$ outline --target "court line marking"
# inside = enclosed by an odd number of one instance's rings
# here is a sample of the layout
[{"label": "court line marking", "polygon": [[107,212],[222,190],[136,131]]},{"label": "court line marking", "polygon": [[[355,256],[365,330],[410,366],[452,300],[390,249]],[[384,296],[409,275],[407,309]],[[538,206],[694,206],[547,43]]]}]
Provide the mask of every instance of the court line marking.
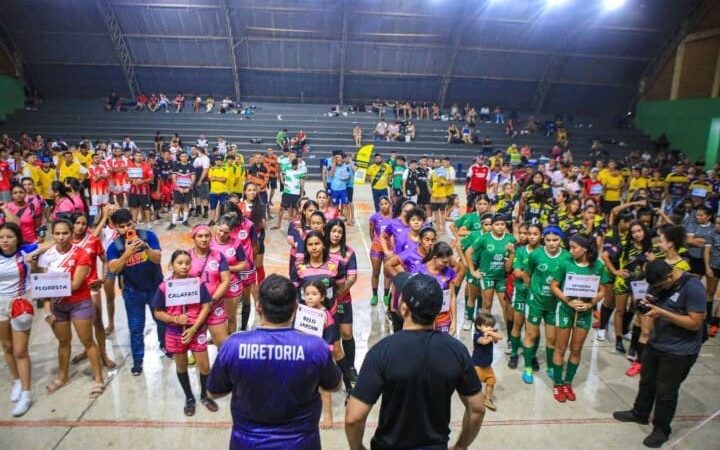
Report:
[{"label": "court line marking", "polygon": [[[232,421],[221,421],[205,422],[150,420],[64,420],[58,419],[56,420],[0,420],[0,428],[88,428],[184,428],[207,429],[231,429]],[[486,427],[501,426],[568,425],[613,424],[624,424],[609,417],[607,418],[578,418],[556,419],[529,419],[507,420],[485,420],[482,425]],[[674,422],[692,422],[702,420],[684,436],[677,440],[674,445],[690,433],[702,426],[712,421],[720,421],[720,410],[711,416],[697,415],[679,416],[674,418]],[[461,419],[450,423],[450,427],[460,427],[462,423]],[[367,428],[377,428],[377,422],[368,422]],[[342,428],[345,422],[335,422],[334,427]]]},{"label": "court line marking", "polygon": [[682,441],[692,434],[693,434],[701,428],[709,423],[714,420],[718,420],[720,415],[720,409],[713,414],[690,429],[684,434],[669,444],[668,443],[668,448],[674,448]]}]

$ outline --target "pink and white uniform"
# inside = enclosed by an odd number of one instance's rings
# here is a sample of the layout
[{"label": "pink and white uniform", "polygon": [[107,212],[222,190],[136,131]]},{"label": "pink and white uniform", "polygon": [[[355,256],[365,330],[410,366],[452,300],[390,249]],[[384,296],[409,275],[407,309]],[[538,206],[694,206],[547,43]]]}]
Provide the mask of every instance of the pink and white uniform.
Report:
[{"label": "pink and white uniform", "polygon": [[[221,282],[221,273],[229,270],[227,261],[223,255],[219,252],[211,249],[207,255],[203,256],[198,256],[193,248],[190,252],[191,258],[191,268],[188,276],[191,278],[198,277],[212,298]],[[227,314],[224,303],[224,299],[220,299],[212,303],[211,311],[206,322],[208,326],[223,324],[227,319]]]},{"label": "pink and white uniform", "polygon": [[251,220],[244,219],[240,225],[231,230],[231,238],[240,244],[245,252],[246,259],[249,264],[249,269],[239,272],[239,276],[244,289],[256,283],[256,268],[254,264],[254,255],[253,244],[257,239],[257,235],[255,226]]},{"label": "pink and white uniform", "polygon": [[[213,238],[211,245],[211,249],[220,253],[225,257],[228,267],[237,265],[239,263],[248,260],[242,244],[234,239],[230,238],[227,243],[223,244]],[[240,296],[243,291],[243,287],[239,273],[235,272],[231,272],[231,284],[224,298],[235,298]]]}]

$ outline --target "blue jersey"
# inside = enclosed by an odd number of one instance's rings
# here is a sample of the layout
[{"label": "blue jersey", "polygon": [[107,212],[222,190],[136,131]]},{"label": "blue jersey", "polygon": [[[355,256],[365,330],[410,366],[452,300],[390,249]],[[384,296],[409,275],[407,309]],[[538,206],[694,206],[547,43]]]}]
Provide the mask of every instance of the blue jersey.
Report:
[{"label": "blue jersey", "polygon": [[291,329],[258,329],[248,332],[234,334],[225,341],[219,352],[208,381],[208,391],[217,394],[232,393],[231,406],[233,425],[230,449],[321,449],[318,425],[321,412],[321,402],[318,387],[330,390],[340,383],[341,373],[334,360],[326,342],[321,338],[301,333]]},{"label": "blue jersey", "polygon": [[[146,251],[140,251],[129,258],[121,272],[125,288],[145,292],[155,292],[160,284],[163,280],[163,276],[161,266],[151,261]],[[125,250],[125,237],[122,236],[115,239],[108,247],[106,251],[107,260],[111,261],[119,258]],[[138,237],[145,240],[145,242],[150,249],[157,250],[161,249],[157,235],[152,231],[147,230],[138,233]]]}]

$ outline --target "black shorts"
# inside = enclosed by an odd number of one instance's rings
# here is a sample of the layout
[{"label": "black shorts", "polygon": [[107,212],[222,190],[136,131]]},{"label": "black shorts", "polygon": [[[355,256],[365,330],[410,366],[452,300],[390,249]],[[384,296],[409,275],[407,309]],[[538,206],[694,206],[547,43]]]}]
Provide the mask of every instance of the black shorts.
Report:
[{"label": "black shorts", "polygon": [[418,195],[417,198],[417,205],[423,207],[431,203],[430,202],[431,197],[429,193],[430,192],[424,192],[421,190]]},{"label": "black shorts", "polygon": [[430,203],[430,207],[431,211],[441,211],[445,208],[446,204],[447,203]]},{"label": "black shorts", "polygon": [[339,303],[336,312],[334,316],[335,322],[339,324],[353,324],[353,316],[352,301],[345,303]]},{"label": "black shorts", "polygon": [[258,255],[264,254],[265,252],[265,240],[266,234],[265,229],[264,229],[257,231],[258,249]]},{"label": "black shorts", "polygon": [[300,198],[300,195],[283,193],[281,197],[281,208],[287,210],[296,207],[297,204]]},{"label": "black shorts", "polygon": [[270,177],[269,180],[268,187],[273,190],[277,189],[278,185],[278,181],[276,177]]},{"label": "black shorts", "polygon": [[173,191],[173,203],[176,205],[187,204],[191,203],[192,199],[192,195],[191,192],[184,193],[177,191]]},{"label": "black shorts", "polygon": [[150,208],[151,202],[150,204],[150,199],[148,194],[140,194],[128,193],[128,206],[131,208]]},{"label": "black shorts", "polygon": [[354,188],[352,187],[348,187],[346,188],[347,192],[347,197],[348,203],[352,203],[353,201],[353,196]]},{"label": "black shorts", "polygon": [[689,257],[690,272],[701,277],[705,275],[705,264],[703,258],[697,258]]},{"label": "black shorts", "polygon": [[620,200],[616,201],[612,201],[602,200],[602,212],[605,214],[610,214],[613,208],[621,204]]}]

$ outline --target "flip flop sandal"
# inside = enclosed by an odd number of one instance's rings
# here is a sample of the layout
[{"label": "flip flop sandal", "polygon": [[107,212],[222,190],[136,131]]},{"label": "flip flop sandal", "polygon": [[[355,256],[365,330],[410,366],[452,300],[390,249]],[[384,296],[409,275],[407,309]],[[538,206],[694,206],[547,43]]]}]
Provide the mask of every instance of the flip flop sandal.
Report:
[{"label": "flip flop sandal", "polygon": [[81,352],[83,353],[78,354],[71,359],[71,363],[74,365],[79,363],[87,359],[87,355],[85,352]]},{"label": "flip flop sandal", "polygon": [[64,386],[69,382],[67,381],[64,382],[58,379],[54,379],[47,387],[46,385],[46,391],[49,395],[50,394],[55,392]]},{"label": "flip flop sandal", "polygon": [[103,383],[95,383],[89,392],[89,398],[94,399],[98,398],[103,392],[104,394],[105,386]]},{"label": "flip flop sandal", "polygon": [[185,405],[184,410],[184,414],[189,417],[194,416],[196,409],[196,403],[195,399],[187,399]]}]

